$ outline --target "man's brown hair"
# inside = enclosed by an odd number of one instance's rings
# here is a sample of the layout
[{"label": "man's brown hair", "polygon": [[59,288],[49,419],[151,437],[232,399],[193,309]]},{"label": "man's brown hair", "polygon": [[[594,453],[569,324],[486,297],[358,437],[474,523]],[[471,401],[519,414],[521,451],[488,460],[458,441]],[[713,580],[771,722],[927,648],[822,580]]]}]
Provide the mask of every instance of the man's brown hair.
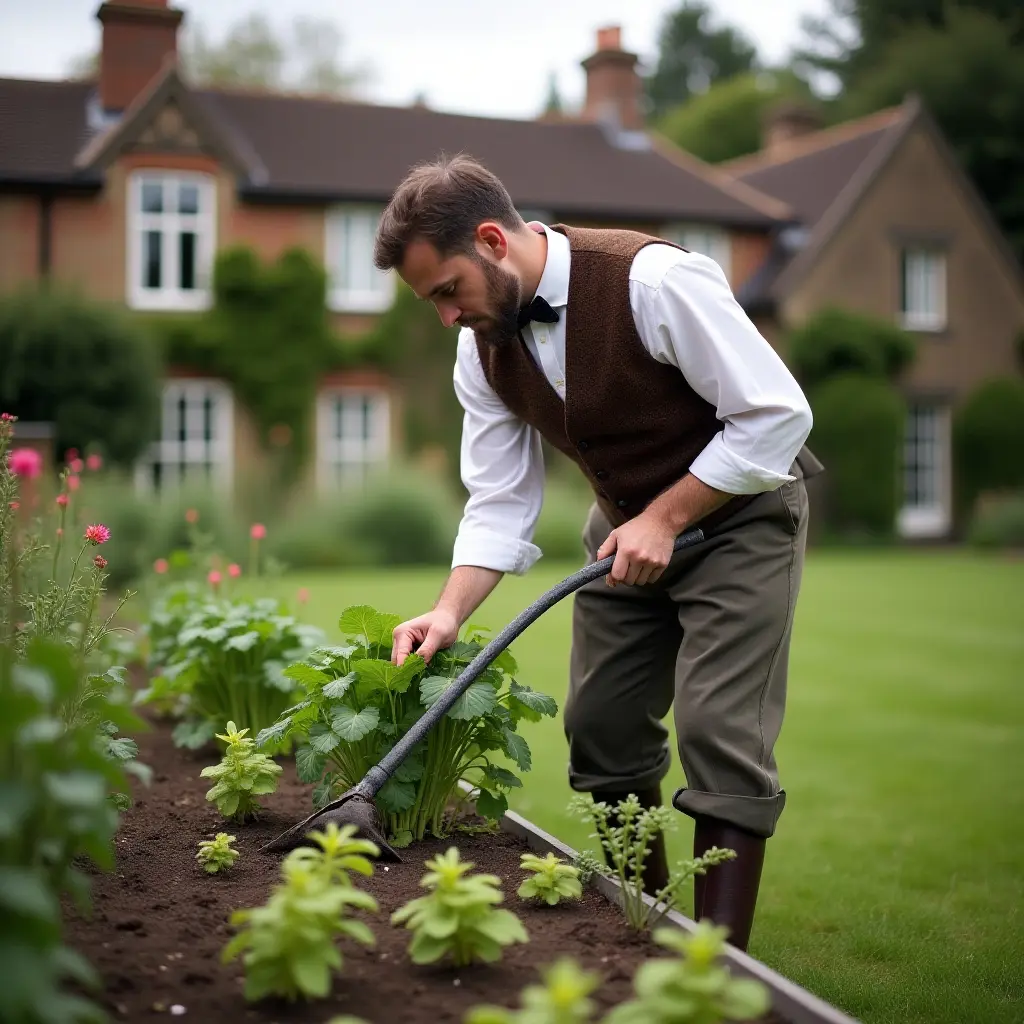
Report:
[{"label": "man's brown hair", "polygon": [[375,237],[374,264],[382,271],[397,267],[403,262],[406,248],[414,239],[422,239],[432,244],[444,259],[457,252],[474,253],[472,238],[476,227],[485,220],[492,220],[513,231],[524,224],[501,180],[471,156],[459,154],[416,165],[398,186],[383,214]]}]

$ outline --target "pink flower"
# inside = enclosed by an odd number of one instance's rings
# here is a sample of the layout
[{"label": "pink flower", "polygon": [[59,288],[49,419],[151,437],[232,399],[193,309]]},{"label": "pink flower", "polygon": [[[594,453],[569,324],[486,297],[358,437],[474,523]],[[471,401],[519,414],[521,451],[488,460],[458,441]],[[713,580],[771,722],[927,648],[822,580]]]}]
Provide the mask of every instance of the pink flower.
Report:
[{"label": "pink flower", "polygon": [[167,560],[163,558],[159,558],[154,563],[154,571],[158,574],[164,574],[168,572],[169,568],[169,564]]},{"label": "pink flower", "polygon": [[70,461],[70,468],[73,474],[80,474],[84,468],[84,463],[80,458],[76,458]]},{"label": "pink flower", "polygon": [[73,492],[78,490],[80,486],[80,478],[76,475],[72,475],[68,477],[67,483],[69,490]]},{"label": "pink flower", "polygon": [[84,536],[86,540],[96,545],[106,543],[110,537],[110,530],[105,525],[99,524],[87,526]]},{"label": "pink flower", "polygon": [[241,568],[238,564],[232,563],[227,566],[228,575],[233,578],[238,578],[242,572]]},{"label": "pink flower", "polygon": [[95,565],[98,569],[102,569],[106,568],[107,564],[107,560],[100,555],[97,555],[93,560]]},{"label": "pink flower", "polygon": [[0,415],[0,422],[13,422],[17,420],[17,417],[9,413],[5,412]]},{"label": "pink flower", "polygon": [[91,471],[97,471],[102,468],[103,461],[100,455],[96,454],[93,454],[87,457],[86,464],[87,468]]},{"label": "pink flower", "polygon": [[211,570],[209,573],[207,578],[209,583],[215,588],[219,586],[222,580],[222,576],[220,572],[216,570]]},{"label": "pink flower", "polygon": [[42,458],[39,452],[30,448],[19,448],[11,451],[8,457],[8,469],[15,476],[28,479],[34,479],[40,475],[42,468]]},{"label": "pink flower", "polygon": [[193,525],[199,521],[199,511],[193,508],[191,508],[185,511],[185,521]]},{"label": "pink flower", "polygon": [[250,527],[250,537],[255,540],[260,540],[266,538],[266,528],[263,524],[255,523]]},{"label": "pink flower", "polygon": [[56,499],[57,504],[62,507],[66,507],[69,503],[69,497],[67,493],[63,493],[58,495]]},{"label": "pink flower", "polygon": [[300,604],[304,604],[308,602],[310,594],[308,588],[304,587],[300,587],[297,593],[297,599]]},{"label": "pink flower", "polygon": [[79,453],[76,448],[72,448],[67,450],[65,457],[66,461],[70,463],[72,461],[79,457]]},{"label": "pink flower", "polygon": [[20,507],[20,502],[16,501],[10,501],[9,504],[9,509],[17,511]]},{"label": "pink flower", "polygon": [[64,532],[63,528],[59,527],[56,530],[56,534],[58,538],[63,537],[64,533]]}]

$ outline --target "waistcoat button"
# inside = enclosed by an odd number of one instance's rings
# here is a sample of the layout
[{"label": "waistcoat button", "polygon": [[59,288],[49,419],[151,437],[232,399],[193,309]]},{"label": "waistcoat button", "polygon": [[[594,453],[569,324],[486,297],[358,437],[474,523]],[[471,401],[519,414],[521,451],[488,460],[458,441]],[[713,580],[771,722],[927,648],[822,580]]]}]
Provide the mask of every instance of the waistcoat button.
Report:
[{"label": "waistcoat button", "polygon": [[579,441],[577,446],[580,451],[587,451],[589,447],[589,443],[585,440]]},{"label": "waistcoat button", "polygon": [[609,479],[609,474],[607,470],[602,470],[597,471],[595,475],[597,479],[603,481]]},{"label": "waistcoat button", "polygon": [[628,505],[628,501],[624,499],[619,499],[616,503],[617,507],[624,508]]}]

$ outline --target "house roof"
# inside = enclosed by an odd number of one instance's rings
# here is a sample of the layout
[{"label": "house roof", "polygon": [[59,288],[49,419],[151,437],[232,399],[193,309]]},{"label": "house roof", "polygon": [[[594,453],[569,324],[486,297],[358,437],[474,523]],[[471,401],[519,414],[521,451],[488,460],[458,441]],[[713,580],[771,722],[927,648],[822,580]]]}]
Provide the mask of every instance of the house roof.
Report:
[{"label": "house roof", "polygon": [[748,311],[770,307],[799,281],[845,220],[922,112],[919,101],[911,96],[903,105],[798,137],[778,147],[724,163],[721,168],[742,183],[786,203],[793,212],[796,222],[777,231],[767,259],[739,290],[737,297]]},{"label": "house roof", "polygon": [[72,176],[74,157],[88,137],[87,104],[93,88],[88,82],[55,82],[0,79],[0,182],[29,183],[65,182]]},{"label": "house roof", "polygon": [[[788,208],[696,160],[673,160],[658,143],[642,145],[636,133],[615,141],[605,128],[593,123],[532,121],[447,114],[418,107],[398,107],[258,92],[188,90],[231,152],[243,155],[239,186],[247,196],[302,201],[359,200],[385,202],[411,165],[443,153],[468,152],[500,176],[519,207],[546,210],[560,216],[664,220],[684,219],[738,226],[769,227],[788,214]],[[0,79],[0,181],[71,181],[94,172],[94,164],[75,163],[78,154],[103,151],[105,142],[90,134],[86,114],[93,86],[86,82],[38,82]],[[146,106],[141,102],[125,114],[126,121]],[[123,122],[106,134],[127,130]]]}]

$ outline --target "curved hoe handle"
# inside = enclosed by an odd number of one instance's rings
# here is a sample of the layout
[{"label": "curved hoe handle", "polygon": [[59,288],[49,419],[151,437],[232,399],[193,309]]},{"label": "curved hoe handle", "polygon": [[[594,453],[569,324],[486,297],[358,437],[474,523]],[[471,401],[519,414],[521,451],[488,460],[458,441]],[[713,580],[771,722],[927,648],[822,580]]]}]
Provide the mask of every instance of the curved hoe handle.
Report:
[{"label": "curved hoe handle", "polygon": [[[607,574],[613,566],[615,556],[612,555],[588,565],[568,577],[545,593],[527,608],[482,649],[438,699],[381,760],[377,765],[371,768],[356,788],[361,795],[372,799],[409,754],[415,745],[437,724],[475,680],[506,647],[545,611],[569,594],[586,584]],[[700,528],[694,528],[678,536],[673,547],[674,553],[703,541],[706,535]]]}]

